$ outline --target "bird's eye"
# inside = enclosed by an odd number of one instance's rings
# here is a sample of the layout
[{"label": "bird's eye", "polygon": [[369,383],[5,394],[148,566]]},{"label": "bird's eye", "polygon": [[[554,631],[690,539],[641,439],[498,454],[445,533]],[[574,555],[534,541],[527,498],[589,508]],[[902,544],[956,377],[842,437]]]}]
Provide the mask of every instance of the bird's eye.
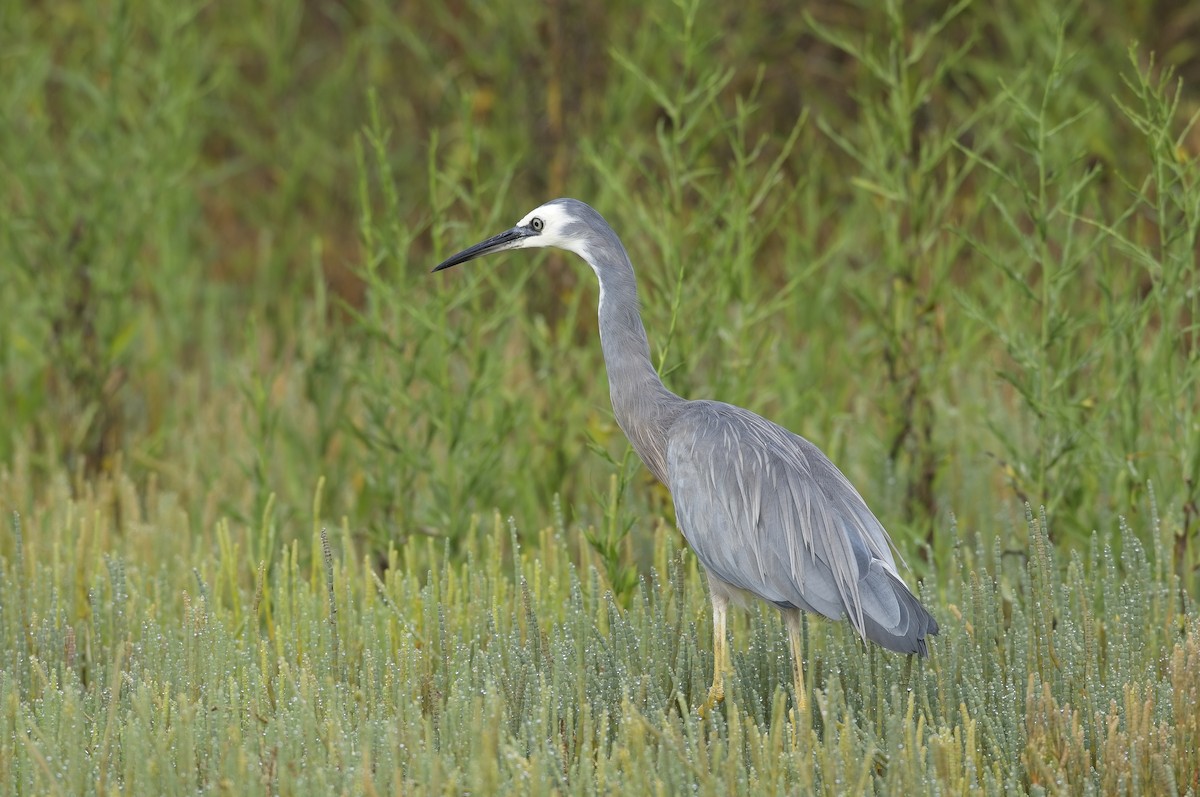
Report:
[{"label": "bird's eye", "polygon": [[540,233],[544,228],[544,223],[542,219],[535,216],[529,223],[529,227],[534,231]]}]

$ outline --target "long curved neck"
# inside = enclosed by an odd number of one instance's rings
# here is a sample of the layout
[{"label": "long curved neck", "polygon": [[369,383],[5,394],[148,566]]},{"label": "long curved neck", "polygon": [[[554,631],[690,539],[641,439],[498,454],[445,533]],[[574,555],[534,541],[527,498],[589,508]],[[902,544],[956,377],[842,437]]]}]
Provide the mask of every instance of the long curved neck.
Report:
[{"label": "long curved neck", "polygon": [[660,481],[666,483],[666,431],[685,401],[666,389],[651,362],[648,340],[640,315],[634,272],[627,255],[618,242],[617,247],[607,246],[599,258],[586,258],[596,272],[600,282],[599,327],[614,414],[618,423],[645,464]]}]

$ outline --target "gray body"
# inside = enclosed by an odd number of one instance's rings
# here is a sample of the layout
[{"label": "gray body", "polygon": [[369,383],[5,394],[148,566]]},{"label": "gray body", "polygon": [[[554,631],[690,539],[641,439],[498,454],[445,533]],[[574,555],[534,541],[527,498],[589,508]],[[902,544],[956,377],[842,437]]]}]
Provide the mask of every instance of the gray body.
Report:
[{"label": "gray body", "polygon": [[749,595],[767,601],[782,610],[792,630],[798,629],[800,610],[836,620],[846,616],[862,638],[899,653],[927,654],[926,636],[937,633],[938,625],[898,576],[889,536],[850,482],[815,445],[750,411],[716,401],[682,399],[666,388],[652,365],[647,337],[640,315],[634,271],[622,243],[598,212],[576,199],[556,199],[534,210],[514,228],[445,261],[438,270],[501,249],[555,246],[578,253],[595,271],[600,283],[599,327],[615,418],[645,465],[672,493],[680,529],[708,574],[719,634],[724,637],[724,612],[730,601]]}]

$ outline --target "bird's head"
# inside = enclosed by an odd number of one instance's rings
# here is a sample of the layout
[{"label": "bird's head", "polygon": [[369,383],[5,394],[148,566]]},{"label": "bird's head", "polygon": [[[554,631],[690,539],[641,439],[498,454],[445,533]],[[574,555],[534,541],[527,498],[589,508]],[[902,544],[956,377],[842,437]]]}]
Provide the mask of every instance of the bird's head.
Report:
[{"label": "bird's head", "polygon": [[515,226],[449,257],[432,270],[436,272],[488,254],[515,249],[547,247],[555,247],[576,253],[590,262],[589,243],[599,231],[611,231],[600,215],[588,205],[575,199],[562,198],[549,201],[527,213]]}]

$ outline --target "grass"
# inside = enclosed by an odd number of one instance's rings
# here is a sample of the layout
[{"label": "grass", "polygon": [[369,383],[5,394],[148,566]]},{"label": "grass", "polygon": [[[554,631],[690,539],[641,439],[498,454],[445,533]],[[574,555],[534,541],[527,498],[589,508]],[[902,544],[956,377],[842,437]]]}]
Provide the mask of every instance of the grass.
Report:
[{"label": "grass", "polygon": [[[0,508],[15,514],[0,534],[0,788],[5,793],[344,792],[873,791],[1197,793],[1197,595],[1200,590],[1200,333],[1197,61],[1187,45],[1188,8],[1021,2],[1012,7],[889,2],[880,13],[816,4],[805,14],[766,0],[732,9],[688,2],[594,8],[377,4],[319,6],[71,2],[0,9],[0,208]],[[430,277],[428,267],[560,193],[591,201],[620,232],[638,269],[654,361],[676,392],[746,405],[815,440],[849,475],[890,529],[944,630],[924,663],[862,649],[845,627],[809,623],[814,715],[794,717],[782,628],[768,610],[738,620],[731,698],[710,723],[693,714],[711,675],[711,628],[702,576],[675,530],[670,496],[642,470],[612,419],[594,322],[594,279],[570,257],[519,255]]]},{"label": "grass", "polygon": [[911,661],[863,646],[844,625],[809,623],[809,680],[816,697],[812,716],[795,716],[785,634],[776,614],[765,609],[734,622],[734,673],[724,709],[706,722],[695,713],[711,674],[710,626],[702,573],[675,533],[660,525],[651,536],[652,560],[624,607],[606,587],[595,556],[575,564],[568,528],[543,528],[525,548],[515,527],[497,517],[469,529],[456,556],[431,539],[388,554],[383,576],[370,557],[358,557],[349,531],[314,531],[310,544],[333,554],[304,563],[298,541],[257,566],[249,553],[268,530],[224,525],[181,545],[163,541],[188,522],[168,497],[119,530],[101,520],[112,503],[139,502],[118,484],[105,484],[95,497],[62,503],[38,539],[11,525],[22,556],[5,564],[0,592],[6,653],[0,684],[0,780],[8,794],[121,790],[165,794],[205,791],[292,793],[551,793],[689,789],[701,793],[862,792],[873,783],[886,790],[1180,793],[1195,789],[1200,767],[1200,730],[1193,707],[1200,692],[1200,627],[1181,613],[1161,543],[1146,556],[1131,528],[1120,559],[1101,534],[1066,563],[1056,562],[1043,516],[1026,519],[1031,548],[1020,564],[989,547],[959,549],[937,599],[944,628],[928,661]]}]

